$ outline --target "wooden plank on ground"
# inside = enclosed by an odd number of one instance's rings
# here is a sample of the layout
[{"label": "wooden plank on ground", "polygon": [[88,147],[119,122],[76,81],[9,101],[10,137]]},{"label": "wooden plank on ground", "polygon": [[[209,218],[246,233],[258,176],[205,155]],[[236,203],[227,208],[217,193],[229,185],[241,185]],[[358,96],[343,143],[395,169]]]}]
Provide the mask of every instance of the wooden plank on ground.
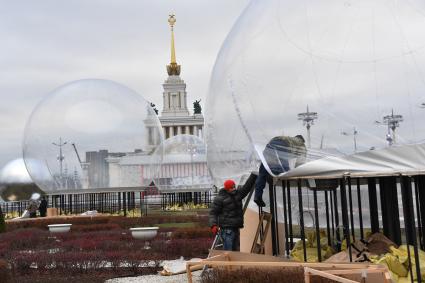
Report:
[{"label": "wooden plank on ground", "polygon": [[218,250],[214,250],[211,252],[211,256],[214,256],[226,253],[229,255],[231,261],[245,261],[266,262],[289,262],[289,260],[285,258],[282,258],[274,256],[265,255],[259,254],[255,254],[240,252],[230,251]]},{"label": "wooden plank on ground", "polygon": [[[229,268],[236,266],[250,268],[274,268],[284,267],[288,268],[295,267],[299,267],[313,269],[312,273],[319,276],[325,274],[329,277],[336,278],[338,278],[338,282],[347,283],[358,282],[337,275],[344,275],[358,277],[366,270],[371,275],[367,278],[373,280],[368,282],[383,282],[390,283],[392,281],[387,269],[382,265],[366,263],[319,263],[297,262],[289,261],[286,259],[277,257],[254,254],[226,251],[220,251],[214,250],[212,257],[206,260],[187,262],[186,265],[188,278],[188,282],[192,283],[192,276],[191,271],[196,266],[222,267]],[[310,280],[309,276],[305,276],[306,280]]]},{"label": "wooden plank on ground", "polygon": [[220,266],[235,266],[258,267],[307,267],[325,269],[336,269],[340,268],[353,269],[361,269],[370,268],[374,269],[383,267],[379,265],[365,264],[351,264],[345,263],[341,264],[337,263],[315,263],[293,262],[262,262],[240,261],[210,261],[206,262],[202,260],[202,261],[187,262],[188,265],[197,265]]},{"label": "wooden plank on ground", "polygon": [[322,271],[307,267],[304,268],[305,280],[306,282],[310,282],[311,276],[312,274],[318,276],[332,280],[342,283],[359,283],[359,282],[348,279],[332,274]]},{"label": "wooden plank on ground", "polygon": [[214,261],[225,260],[229,260],[229,255],[226,253],[220,253],[222,254],[215,255],[203,260],[204,262],[207,261]]}]

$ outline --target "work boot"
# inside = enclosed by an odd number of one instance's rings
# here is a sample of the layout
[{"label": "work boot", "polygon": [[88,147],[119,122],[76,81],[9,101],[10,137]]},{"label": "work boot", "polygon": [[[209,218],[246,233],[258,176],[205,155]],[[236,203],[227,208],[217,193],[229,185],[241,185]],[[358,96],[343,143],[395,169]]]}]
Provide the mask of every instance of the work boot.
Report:
[{"label": "work boot", "polygon": [[259,207],[265,207],[266,205],[262,198],[263,197],[256,197],[255,196],[254,201]]}]

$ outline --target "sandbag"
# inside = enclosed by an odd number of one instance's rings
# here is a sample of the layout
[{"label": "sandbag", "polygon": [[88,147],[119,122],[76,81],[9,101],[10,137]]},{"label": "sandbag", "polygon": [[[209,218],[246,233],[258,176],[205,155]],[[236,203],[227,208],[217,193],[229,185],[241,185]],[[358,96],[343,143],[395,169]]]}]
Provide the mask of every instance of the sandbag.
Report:
[{"label": "sandbag", "polygon": [[[385,254],[381,256],[371,257],[371,261],[378,264],[382,264],[386,265],[393,276],[393,278],[397,283],[411,282],[410,278],[409,265],[409,259],[406,245],[402,245],[398,248],[392,246],[389,248],[390,252]],[[425,281],[425,252],[421,250],[418,250],[419,259],[420,263],[419,263],[422,281]],[[413,281],[417,281],[417,276],[415,262],[414,251],[412,246],[409,246],[410,252],[410,259],[412,266]]]},{"label": "sandbag", "polygon": [[[317,242],[316,235],[315,231],[307,233],[306,238],[306,248],[307,262],[318,262]],[[334,254],[333,250],[329,245],[328,247],[326,233],[322,231],[320,233],[320,240],[321,260],[323,261],[325,260]],[[294,247],[291,251],[291,256],[294,261],[304,262],[303,242],[300,240],[295,243]]]},{"label": "sandbag", "polygon": [[408,270],[405,265],[403,265],[396,256],[393,255],[388,253],[379,260],[376,262],[379,264],[385,264],[388,268],[390,270],[398,276],[401,277],[407,277],[408,273]]}]

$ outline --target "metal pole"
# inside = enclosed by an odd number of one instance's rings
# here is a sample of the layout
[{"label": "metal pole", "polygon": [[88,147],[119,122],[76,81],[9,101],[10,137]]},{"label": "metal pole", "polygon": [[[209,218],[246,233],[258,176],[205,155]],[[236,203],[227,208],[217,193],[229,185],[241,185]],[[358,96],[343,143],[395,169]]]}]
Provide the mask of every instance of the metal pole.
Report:
[{"label": "metal pole", "polygon": [[319,221],[318,209],[317,196],[317,192],[315,188],[313,191],[314,202],[315,218],[316,237],[317,246],[318,260],[320,262],[322,261],[321,252],[320,236]]},{"label": "metal pole", "polygon": [[298,179],[298,196],[299,208],[300,226],[301,238],[303,246],[304,261],[306,262],[307,260],[306,246],[305,237],[304,225],[303,210],[302,192],[301,183],[301,179]]},{"label": "metal pole", "polygon": [[271,226],[272,246],[272,252],[274,256],[278,254],[277,245],[277,229],[275,220],[276,218],[275,199],[274,192],[275,186],[274,188],[273,180],[272,178],[268,178],[269,195],[270,201],[270,212],[272,216],[271,222]]},{"label": "metal pole", "polygon": [[124,216],[127,216],[127,207],[126,194],[127,193],[123,192],[123,202]]},{"label": "metal pole", "polygon": [[348,184],[349,204],[350,214],[351,232],[353,239],[354,242],[355,240],[355,233],[354,222],[353,209],[352,194],[351,183],[351,179],[349,176],[347,179]]},{"label": "metal pole", "polygon": [[326,219],[327,231],[328,245],[331,246],[332,244],[332,237],[330,229],[329,211],[329,205],[328,192],[326,191],[324,191],[325,197],[325,207]]},{"label": "metal pole", "polygon": [[399,213],[398,209],[393,209],[398,207],[397,182],[396,177],[379,177],[380,190],[381,204],[381,209],[383,228],[384,235],[386,236],[394,242],[399,245],[401,244],[401,237],[400,228]]},{"label": "metal pole", "polygon": [[334,207],[335,226],[335,236],[337,244],[337,251],[340,251],[341,247],[340,229],[339,224],[338,204],[337,197],[337,189],[334,189],[333,193]]},{"label": "metal pole", "polygon": [[289,230],[290,244],[290,248],[291,250],[294,246],[293,238],[292,219],[292,211],[291,192],[291,188],[290,181],[287,181],[287,191],[288,209],[288,223],[289,227],[288,232]]},{"label": "metal pole", "polygon": [[352,257],[351,244],[349,226],[347,203],[346,190],[345,178],[340,179],[340,185],[341,203],[342,217],[343,227],[343,231],[344,237],[346,241],[347,248],[349,252],[349,258],[351,263],[352,261]]},{"label": "metal pole", "polygon": [[368,178],[368,183],[369,203],[370,212],[371,232],[374,233],[378,233],[379,231],[378,207],[377,199],[376,186],[376,179],[374,178]]},{"label": "metal pole", "polygon": [[273,186],[274,205],[274,210],[275,218],[274,218],[276,234],[276,254],[277,256],[280,252],[279,235],[279,231],[278,212],[276,188],[276,185]]},{"label": "metal pole", "polygon": [[330,203],[331,219],[332,235],[334,242],[337,242],[336,237],[335,231],[334,216],[334,211],[333,213],[334,208],[333,193],[335,189],[329,192],[330,199]]},{"label": "metal pole", "polygon": [[423,239],[422,228],[423,226],[421,214],[421,208],[419,198],[419,191],[418,176],[415,176],[414,181],[415,187],[415,191],[416,209],[416,213],[418,221],[418,228],[419,244],[421,249],[423,250],[424,248],[423,243]]},{"label": "metal pole", "polygon": [[290,250],[289,247],[289,234],[288,227],[287,211],[286,192],[286,188],[285,184],[289,181],[286,181],[282,180],[282,192],[283,198],[282,200],[283,204],[284,222],[285,243],[285,247],[286,257],[289,257]]},{"label": "metal pole", "polygon": [[307,124],[307,132],[308,138],[307,136],[308,140],[308,148],[311,148],[311,135],[310,128],[311,128],[310,124]]},{"label": "metal pole", "polygon": [[117,192],[118,202],[118,212],[122,211],[121,210],[121,193],[119,192]]},{"label": "metal pole", "polygon": [[[421,175],[416,177],[418,185],[418,191],[420,207],[420,212],[422,221],[425,222],[425,176]],[[425,232],[425,225],[423,225],[420,228],[422,231],[421,235],[422,233],[421,245],[425,247],[425,238],[424,240]]]},{"label": "metal pole", "polygon": [[406,236],[408,253],[409,267],[411,275],[413,281],[413,273],[411,268],[411,264],[410,253],[409,245],[413,245],[415,260],[417,279],[419,283],[422,282],[418,249],[416,235],[415,220],[415,216],[413,208],[413,203],[411,182],[411,178],[406,176],[400,176],[401,181],[400,179],[402,197],[404,217]]},{"label": "metal pole", "polygon": [[360,233],[360,237],[363,241],[364,237],[363,225],[362,212],[361,195],[360,179],[358,177],[357,180],[357,190],[358,208],[359,217]]}]

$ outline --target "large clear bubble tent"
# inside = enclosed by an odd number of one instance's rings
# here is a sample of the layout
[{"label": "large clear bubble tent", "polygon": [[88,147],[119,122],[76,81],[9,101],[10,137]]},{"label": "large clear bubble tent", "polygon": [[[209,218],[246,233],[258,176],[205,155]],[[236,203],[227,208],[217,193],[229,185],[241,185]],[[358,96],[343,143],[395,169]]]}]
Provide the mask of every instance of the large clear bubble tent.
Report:
[{"label": "large clear bubble tent", "polygon": [[[152,177],[142,173],[148,171],[152,157],[151,154],[163,140],[162,130],[158,118],[148,102],[143,97],[126,87],[112,81],[95,79],[89,79],[72,82],[58,88],[45,97],[34,110],[29,119],[26,126],[23,147],[24,162],[31,177],[40,188],[47,193],[71,192],[82,189],[87,189],[146,186],[152,181]],[[146,170],[137,169],[140,174],[127,174],[118,170],[120,157],[137,156],[145,161]],[[156,154],[157,159],[163,156]]]},{"label": "large clear bubble tent", "polygon": [[[154,185],[162,192],[179,192],[200,191],[208,191],[212,186],[212,181],[206,163],[206,146],[202,139],[193,135],[181,134],[169,138],[159,145],[153,155],[152,167],[151,172],[154,172]],[[161,164],[155,164],[154,160],[161,161]],[[172,174],[167,174],[169,172]]]},{"label": "large clear bubble tent", "polygon": [[[365,237],[361,215],[366,214],[372,232],[380,231],[397,243],[408,242],[425,244],[422,236],[417,243],[414,231],[420,226],[415,226],[414,218],[425,212],[413,203],[425,205],[424,190],[419,190],[416,198],[414,189],[425,185],[421,175],[425,170],[425,3],[421,1],[389,1],[379,0],[357,1],[340,1],[328,0],[308,1],[263,0],[251,2],[240,17],[227,37],[219,53],[212,75],[206,107],[206,137],[208,166],[217,185],[227,178],[241,179],[252,171],[257,171],[260,161],[272,175],[279,176],[282,185],[276,198],[281,214],[276,226],[286,223],[285,247],[287,255],[292,247],[294,236],[305,240],[304,231],[296,236],[290,227],[297,222],[302,228],[304,211],[311,209],[317,234],[325,226],[329,245],[336,243],[340,246],[343,238],[350,242],[349,231],[358,236],[360,224],[361,238]],[[273,172],[265,152],[266,145],[276,136],[294,137],[301,134],[305,142],[306,154],[303,162],[296,162],[295,158],[287,155],[288,163],[283,173]],[[320,178],[336,180],[325,184],[326,190],[315,190],[304,193],[302,178],[313,180],[311,187],[317,186]],[[278,233],[273,233],[273,248],[279,247]],[[360,202],[365,196],[368,200],[360,210]],[[401,226],[411,230],[401,236]],[[299,216],[293,218],[287,214],[291,210]],[[305,204],[306,195],[311,195],[310,204]],[[287,153],[289,148],[284,146],[279,151]],[[295,193],[296,203],[290,202]],[[314,214],[320,206],[319,217]],[[369,190],[361,194],[360,188]],[[271,209],[277,204],[269,203]]]},{"label": "large clear bubble tent", "polygon": [[[222,178],[239,176],[257,166],[255,151],[261,157],[263,148],[271,138],[279,135],[294,136],[300,134],[305,138],[308,149],[307,162],[325,158],[332,161],[337,156],[345,161],[335,167],[333,162],[307,165],[298,175],[315,173],[322,174],[315,169],[350,171],[362,170],[379,172],[388,170],[401,171],[425,169],[422,143],[425,138],[425,24],[425,4],[420,1],[277,1],[265,1],[252,1],[231,31],[222,47],[215,65],[207,103],[206,124],[207,129],[208,159],[214,177]],[[365,162],[368,157],[361,153],[375,150],[374,155],[386,154],[387,161],[397,160],[395,164],[381,160],[378,164]],[[346,157],[359,152],[356,160]],[[358,167],[355,161],[365,161],[364,166]]]}]

